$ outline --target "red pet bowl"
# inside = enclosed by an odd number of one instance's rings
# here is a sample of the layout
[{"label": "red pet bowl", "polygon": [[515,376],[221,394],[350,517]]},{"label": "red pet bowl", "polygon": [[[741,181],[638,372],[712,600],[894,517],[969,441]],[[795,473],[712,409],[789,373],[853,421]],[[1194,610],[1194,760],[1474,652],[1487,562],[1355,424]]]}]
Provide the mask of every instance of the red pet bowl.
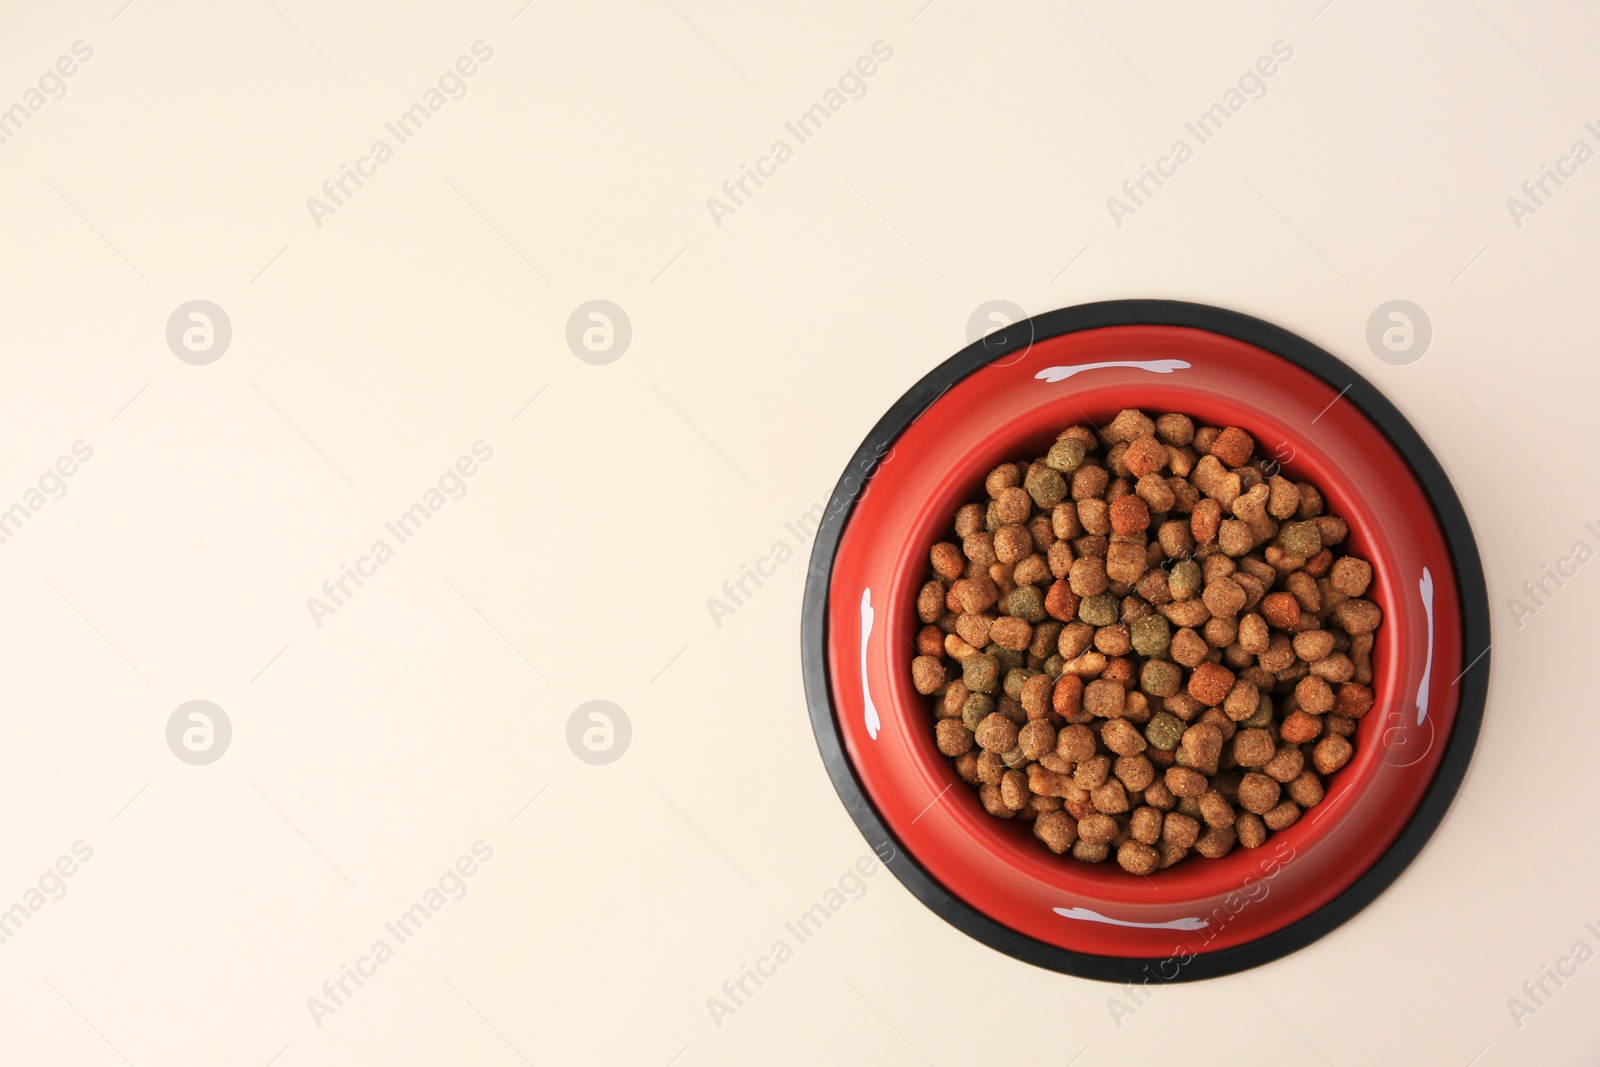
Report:
[{"label": "red pet bowl", "polygon": [[[1258,965],[1305,945],[1353,915],[1395,879],[1434,831],[1463,776],[1478,734],[1487,684],[1488,605],[1480,561],[1462,508],[1437,462],[1405,419],[1365,379],[1310,343],[1259,320],[1202,305],[1160,301],[1121,301],[1072,307],[1018,323],[967,348],[922,379],[873,429],[832,496],[811,559],[803,616],[803,666],[814,731],[835,786],[864,834],[913,893],[945,919],[997,950],[1050,969],[1110,981],[1175,981],[1215,976]],[[1214,425],[1241,425],[1292,478],[1313,482],[1350,526],[1349,548],[1374,566],[1372,597],[1386,612],[1373,652],[1375,708],[1358,723],[1355,758],[1328,781],[1325,800],[1257,850],[1238,848],[1219,861],[1193,856],[1148,878],[1051,854],[1024,825],[990,818],[934,745],[930,704],[910,684],[916,594],[928,572],[927,553],[961,503],[981,496],[984,475],[1000,461],[1043,453],[1060,430],[1075,423],[1103,424],[1123,407],[1188,413]]]}]

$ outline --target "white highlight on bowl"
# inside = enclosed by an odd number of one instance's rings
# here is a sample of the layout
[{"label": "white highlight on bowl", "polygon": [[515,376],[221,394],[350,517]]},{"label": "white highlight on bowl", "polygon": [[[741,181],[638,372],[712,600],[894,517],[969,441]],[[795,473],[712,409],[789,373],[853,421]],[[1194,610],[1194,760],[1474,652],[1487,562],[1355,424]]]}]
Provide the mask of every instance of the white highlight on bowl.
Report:
[{"label": "white highlight on bowl", "polygon": [[1429,702],[1429,692],[1434,654],[1434,640],[1435,634],[1433,604],[1434,586],[1430,571],[1424,566],[1419,585],[1419,589],[1425,610],[1428,638],[1426,663],[1417,694],[1417,722],[1419,726],[1426,718]]},{"label": "white highlight on bowl", "polygon": [[1160,359],[1143,361],[1111,361],[1090,363],[1073,366],[1056,366],[1043,369],[1036,374],[1034,378],[1054,383],[1086,371],[1103,368],[1124,367],[1143,369],[1156,373],[1169,374],[1177,370],[1191,368],[1191,364],[1185,361],[1176,359]]},{"label": "white highlight on bowl", "polygon": [[870,738],[876,740],[881,724],[878,712],[872,699],[868,682],[867,661],[867,648],[875,614],[870,602],[870,587],[863,591],[860,607],[861,623],[861,678],[865,725]]},{"label": "white highlight on bowl", "polygon": [[1082,907],[1065,908],[1057,907],[1052,909],[1055,913],[1064,917],[1132,928],[1195,931],[1206,928],[1209,924],[1208,919],[1189,917],[1161,922],[1142,922],[1116,919]]}]

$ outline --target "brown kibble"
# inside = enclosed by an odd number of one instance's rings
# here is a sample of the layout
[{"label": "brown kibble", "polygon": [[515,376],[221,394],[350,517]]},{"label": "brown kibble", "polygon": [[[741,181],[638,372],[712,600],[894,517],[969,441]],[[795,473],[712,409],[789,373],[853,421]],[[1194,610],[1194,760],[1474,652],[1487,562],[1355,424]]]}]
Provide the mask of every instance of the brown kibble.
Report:
[{"label": "brown kibble", "polygon": [[1189,416],[1177,413],[1169,413],[1159,416],[1155,421],[1155,436],[1164,444],[1182,447],[1190,444],[1193,439],[1195,430],[1193,422]]},{"label": "brown kibble", "polygon": [[1163,513],[1171,511],[1177,503],[1176,495],[1166,480],[1157,474],[1147,474],[1138,478],[1134,490],[1152,512]]},{"label": "brown kibble", "polygon": [[1333,691],[1326,681],[1319,677],[1308,675],[1296,685],[1295,696],[1301,710],[1311,714],[1322,714],[1331,710],[1334,705]]},{"label": "brown kibble", "polygon": [[1266,595],[1262,600],[1260,606],[1261,614],[1270,626],[1280,629],[1292,629],[1297,626],[1300,620],[1300,605],[1292,594],[1285,592],[1274,592]]},{"label": "brown kibble", "polygon": [[1356,682],[1345,682],[1337,687],[1332,713],[1349,719],[1360,719],[1375,705],[1375,695],[1370,687]]},{"label": "brown kibble", "polygon": [[1207,775],[1216,773],[1224,739],[1221,729],[1214,723],[1201,721],[1190,725],[1179,742],[1178,753],[1180,762]]},{"label": "brown kibble", "polygon": [[1007,752],[1016,746],[1019,730],[1017,725],[1001,713],[993,713],[983,719],[975,733],[976,742],[985,750],[999,754]]},{"label": "brown kibble", "polygon": [[1129,832],[1134,840],[1147,845],[1154,845],[1161,837],[1163,826],[1163,814],[1158,810],[1148,806],[1140,806],[1132,812],[1129,822]]},{"label": "brown kibble", "polygon": [[1266,510],[1274,519],[1283,520],[1295,517],[1300,501],[1300,491],[1292,481],[1281,475],[1275,475],[1268,480],[1269,490],[1269,497]]},{"label": "brown kibble", "polygon": [[1260,655],[1270,647],[1270,629],[1262,616],[1253,612],[1245,615],[1240,619],[1238,633],[1236,639],[1241,648],[1254,655]]},{"label": "brown kibble", "polygon": [[1231,850],[1237,839],[1235,829],[1231,825],[1226,827],[1211,827],[1201,834],[1194,847],[1196,852],[1208,859],[1220,859]]},{"label": "brown kibble", "polygon": [[1019,699],[1031,721],[1043,718],[1051,711],[1051,701],[1056,681],[1045,672],[1031,677],[1024,683]]},{"label": "brown kibble", "polygon": [[1010,770],[1003,776],[1000,784],[1001,798],[1006,807],[1013,811],[1018,811],[1026,806],[1030,793],[1027,786],[1026,776],[1020,771]]},{"label": "brown kibble", "polygon": [[1133,440],[1140,436],[1153,435],[1155,431],[1155,422],[1138,409],[1129,408],[1121,410],[1113,420],[1105,426],[1102,435],[1106,441],[1114,443]]},{"label": "brown kibble", "polygon": [[1296,710],[1285,717],[1280,728],[1280,738],[1291,744],[1302,744],[1314,740],[1321,732],[1321,719],[1300,710]]},{"label": "brown kibble", "polygon": [[1372,578],[1372,569],[1370,564],[1356,557],[1346,556],[1333,563],[1328,576],[1334,588],[1349,597],[1356,598],[1364,595]]},{"label": "brown kibble", "polygon": [[1050,723],[1042,719],[1035,719],[1022,726],[1018,733],[1017,743],[1029,760],[1037,760],[1047,754],[1055,751],[1056,743],[1056,730]]},{"label": "brown kibble", "polygon": [[1090,800],[1098,811],[1108,814],[1118,814],[1128,811],[1129,805],[1125,788],[1120,780],[1108,776],[1108,779],[1090,790]]},{"label": "brown kibble", "polygon": [[1168,465],[1168,453],[1162,443],[1153,435],[1142,435],[1128,442],[1128,447],[1123,456],[1123,462],[1134,477],[1140,479],[1158,472]]},{"label": "brown kibble", "polygon": [[1297,658],[1312,664],[1325,658],[1334,651],[1335,640],[1332,632],[1320,631],[1306,631],[1296,635],[1291,641]]},{"label": "brown kibble", "polygon": [[946,589],[939,580],[930,580],[922,586],[917,599],[917,613],[920,621],[927,624],[935,623],[945,611]]},{"label": "brown kibble", "polygon": [[1261,816],[1267,828],[1275,832],[1286,829],[1298,821],[1301,811],[1293,800],[1285,799]]},{"label": "brown kibble", "polygon": [[933,656],[921,655],[912,660],[912,674],[914,685],[918,692],[925,695],[936,693],[947,683],[946,672],[943,662]]},{"label": "brown kibble", "polygon": [[986,812],[992,816],[1003,818],[1011,818],[1016,813],[1005,803],[1000,786],[996,784],[984,783],[979,790],[980,801]]},{"label": "brown kibble", "polygon": [[1070,569],[1068,580],[1072,592],[1081,598],[1096,596],[1105,592],[1108,584],[1104,559],[1090,557],[1075,560]]},{"label": "brown kibble", "polygon": [[1002,563],[1016,563],[1033,551],[1033,539],[1025,526],[1017,524],[1003,526],[992,535],[992,543],[996,559]]},{"label": "brown kibble", "polygon": [[1003,648],[1018,651],[1028,648],[1032,637],[1032,627],[1027,621],[1013,616],[1003,616],[994,622],[990,628],[990,640]]},{"label": "brown kibble", "polygon": [[1149,844],[1134,839],[1124,842],[1117,850],[1117,863],[1128,873],[1138,875],[1149,875],[1159,868],[1161,858],[1159,852]]},{"label": "brown kibble", "polygon": [[1264,844],[1268,836],[1268,831],[1261,817],[1253,812],[1246,811],[1238,814],[1234,824],[1234,828],[1239,844],[1245,848],[1254,849]]},{"label": "brown kibble", "polygon": [[1042,814],[1034,821],[1034,834],[1058,855],[1067,852],[1078,839],[1078,823],[1063,811],[1053,811]]},{"label": "brown kibble", "polygon": [[[1119,755],[1133,755],[1143,751],[1147,743],[1137,727],[1121,719],[1113,719],[1105,724],[1101,732],[1101,740],[1108,749]],[[1091,684],[1091,689],[1100,683]]]},{"label": "brown kibble", "polygon": [[1373,633],[1382,621],[1382,613],[1378,606],[1369,600],[1357,598],[1343,601],[1334,608],[1334,613],[1340,626],[1352,636]]},{"label": "brown kibble", "polygon": [[1227,519],[1220,523],[1218,535],[1218,545],[1227,556],[1232,557],[1242,556],[1250,551],[1255,545],[1255,537],[1248,524],[1236,519]]},{"label": "brown kibble", "polygon": [[1281,745],[1270,761],[1261,767],[1262,772],[1282,783],[1290,782],[1300,774],[1304,766],[1304,758],[1299,748],[1289,744]]},{"label": "brown kibble", "polygon": [[941,542],[933,546],[930,555],[932,567],[939,576],[950,581],[960,578],[965,573],[966,559],[960,548],[951,542]]},{"label": "brown kibble", "polygon": [[951,586],[951,592],[958,603],[962,614],[973,614],[986,612],[998,602],[1000,594],[998,587],[986,574],[976,577],[960,579]]},{"label": "brown kibble", "polygon": [[1210,445],[1209,454],[1217,458],[1228,467],[1242,467],[1247,464],[1254,449],[1254,442],[1250,435],[1238,427],[1230,426],[1222,430]]},{"label": "brown kibble", "polygon": [[989,644],[990,629],[996,617],[986,612],[957,616],[955,626],[956,634],[969,644],[981,649]]},{"label": "brown kibble", "polygon": [[1143,754],[1121,755],[1113,762],[1112,773],[1131,792],[1142,792],[1148,790],[1156,782],[1156,769],[1150,760]]},{"label": "brown kibble", "polygon": [[1217,537],[1222,518],[1221,506],[1216,500],[1206,499],[1195,504],[1191,513],[1190,523],[1191,533],[1194,541],[1200,544],[1209,543]]},{"label": "brown kibble", "polygon": [[1276,751],[1276,746],[1271,733],[1267,729],[1257,728],[1250,728],[1239,731],[1233,739],[1232,748],[1234,759],[1241,767],[1262,767],[1274,758]]},{"label": "brown kibble", "polygon": [[1219,664],[1206,662],[1195,667],[1188,682],[1187,691],[1190,696],[1206,706],[1214,706],[1221,703],[1232,689],[1236,678],[1233,672]]},{"label": "brown kibble", "polygon": [[1117,717],[1122,713],[1126,692],[1120,684],[1103,679],[1097,679],[1088,683],[1084,693],[1083,702],[1084,710],[1095,717],[1106,718]]},{"label": "brown kibble", "polygon": [[1328,515],[1316,516],[1312,521],[1317,527],[1322,546],[1332,546],[1341,544],[1348,535],[1349,529],[1348,524],[1340,517]]},{"label": "brown kibble", "polygon": [[1355,671],[1354,661],[1342,653],[1336,652],[1318,661],[1309,665],[1310,673],[1332,684],[1348,682],[1353,678]]},{"label": "brown kibble", "polygon": [[935,725],[936,744],[940,752],[947,757],[957,757],[967,752],[973,747],[974,741],[973,734],[967,730],[959,718],[940,719]]},{"label": "brown kibble", "polygon": [[1177,627],[1191,629],[1203,625],[1211,616],[1202,599],[1194,598],[1163,605],[1157,610]]},{"label": "brown kibble", "polygon": [[1213,617],[1233,617],[1243,608],[1247,597],[1241,586],[1231,578],[1224,577],[1207,584],[1202,595],[1202,599],[1207,609]]},{"label": "brown kibble", "polygon": [[983,505],[975,503],[970,503],[962,506],[956,513],[954,525],[955,531],[959,537],[963,539],[972,534],[980,532],[984,529],[985,509]]},{"label": "brown kibble", "polygon": [[1207,778],[1198,771],[1191,768],[1174,766],[1167,769],[1164,774],[1163,779],[1167,787],[1176,797],[1197,797],[1204,794],[1208,786]]},{"label": "brown kibble", "polygon": [[1127,495],[1119,498],[1109,506],[1109,519],[1112,531],[1117,534],[1124,535],[1142,532],[1148,528],[1150,519],[1149,508],[1144,499],[1137,495]]},{"label": "brown kibble", "polygon": [[1302,809],[1312,807],[1321,802],[1325,795],[1324,786],[1319,776],[1314,771],[1306,770],[1285,785],[1285,792]]},{"label": "brown kibble", "polygon": [[1296,658],[1290,638],[1283,634],[1273,634],[1269,641],[1269,648],[1258,655],[1258,663],[1265,670],[1276,672],[1287,669],[1294,664]]},{"label": "brown kibble", "polygon": [[1178,812],[1169,812],[1164,815],[1161,835],[1162,839],[1186,849],[1194,846],[1200,832],[1200,823],[1198,819]]},{"label": "brown kibble", "polygon": [[1238,788],[1238,797],[1240,805],[1249,811],[1259,814],[1263,814],[1272,809],[1279,801],[1281,786],[1279,782],[1265,774],[1253,771],[1243,775]]},{"label": "brown kibble", "polygon": [[1169,646],[1169,653],[1175,662],[1186,667],[1195,667],[1204,661],[1210,647],[1194,629],[1186,627],[1177,631],[1172,637]]},{"label": "brown kibble", "polygon": [[1077,828],[1080,839],[1089,844],[1102,845],[1110,842],[1117,832],[1117,825],[1110,815],[1096,812],[1080,820]]},{"label": "brown kibble", "polygon": [[[1111,581],[1132,584],[1143,574],[1147,563],[1143,534],[1117,534],[1112,537],[1108,547],[1105,563],[1106,574]],[[1131,497],[1126,497],[1122,499],[1138,499]]]},{"label": "brown kibble", "polygon": [[1230,471],[1214,456],[1206,455],[1197,462],[1189,480],[1200,492],[1224,508],[1232,504],[1242,490],[1242,483],[1239,475]]},{"label": "brown kibble", "polygon": [[985,530],[973,533],[963,539],[962,550],[968,561],[984,568],[998,561],[993,542],[993,534]]},{"label": "brown kibble", "polygon": [[1063,759],[1078,762],[1088,760],[1094,755],[1096,748],[1096,740],[1094,735],[1087,727],[1080,724],[1064,726],[1057,734],[1056,753]]},{"label": "brown kibble", "polygon": [[1256,685],[1240,677],[1235,683],[1223,703],[1222,707],[1228,718],[1236,723],[1250,718],[1258,712],[1260,705],[1260,692]]},{"label": "brown kibble", "polygon": [[1076,618],[1081,602],[1080,596],[1072,591],[1068,581],[1064,580],[1056,580],[1051,586],[1045,598],[1045,610],[1051,617],[1068,623]]},{"label": "brown kibble", "polygon": [[1318,742],[1312,751],[1312,762],[1316,771],[1323,775],[1329,775],[1341,768],[1349,761],[1354,751],[1348,740],[1339,736],[1328,736]]},{"label": "brown kibble", "polygon": [[1071,498],[1080,503],[1086,500],[1103,497],[1111,479],[1105,467],[1085,464],[1073,472],[1071,483]]},{"label": "brown kibble", "polygon": [[1232,826],[1235,820],[1235,813],[1232,805],[1214,790],[1205,792],[1198,800],[1202,820],[1210,827],[1221,828]]},{"label": "brown kibble", "polygon": [[1073,719],[1080,713],[1084,685],[1081,678],[1064,674],[1056,682],[1052,692],[1052,708],[1055,713],[1069,720]]},{"label": "brown kibble", "polygon": [[[1019,487],[1002,488],[994,497],[992,506],[995,514],[1002,524],[1025,523],[1031,514],[1033,501],[1027,491]],[[972,552],[968,551],[969,559]]]},{"label": "brown kibble", "polygon": [[1108,844],[1092,844],[1081,839],[1072,846],[1071,853],[1074,858],[1081,862],[1094,864],[1103,863],[1110,856],[1110,848]]}]

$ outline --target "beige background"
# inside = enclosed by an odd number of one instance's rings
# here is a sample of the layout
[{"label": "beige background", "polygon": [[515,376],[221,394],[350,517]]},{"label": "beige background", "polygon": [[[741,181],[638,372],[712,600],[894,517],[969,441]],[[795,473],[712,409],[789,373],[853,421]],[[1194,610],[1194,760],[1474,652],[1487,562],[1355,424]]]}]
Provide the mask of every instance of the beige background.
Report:
[{"label": "beige background", "polygon": [[[1600,925],[1593,817],[1592,566],[1518,629],[1505,602],[1600,520],[1591,459],[1600,162],[1589,162],[1519,227],[1505,201],[1600,123],[1594,5],[1468,0],[1181,4],[882,2],[753,7],[711,0],[318,5],[298,0],[106,0],[74,5],[6,4],[0,30],[0,108],[12,106],[80,39],[94,55],[1,149],[0,510],[18,502],[81,439],[94,455],[0,547],[4,672],[0,910],[19,902],[78,840],[94,853],[0,948],[1,1062],[23,1064],[889,1064],[1182,1062],[1592,1064],[1600,963],[1589,962],[1519,1028],[1506,1002]],[[871,422],[912,382],[964,343],[968,316],[994,298],[1030,311],[1125,295],[1199,299],[1266,317],[1327,347],[1377,383],[1414,422],[1457,482],[1482,547],[1496,617],[1489,713],[1464,794],[1415,866],[1358,918],[1300,954],[1240,976],[1165,990],[1118,1020],[1107,987],[1022,966],[948,928],[882,872],[737,1013],[715,1026],[706,1004],[869,849],[834,796],[811,739],[796,663],[803,555],[718,628],[705,604],[826,494]],[[1117,227],[1105,203],[1281,39],[1294,56],[1152,200]],[[305,605],[479,439],[495,451],[453,500],[319,628]],[[879,40],[894,50],[866,87],[719,228],[705,204]],[[479,39],[494,57],[320,229],[305,205]],[[306,1004],[480,839],[494,857],[343,1006],[316,1026]],[[1394,297],[1425,308],[1435,339],[1419,362],[1389,366],[1366,348],[1367,316]],[[210,366],[181,363],[165,344],[167,316],[194,297],[226,309],[234,341]],[[634,340],[616,363],[589,366],[566,347],[567,316],[592,297],[624,307]],[[210,766],[181,763],[164,736],[173,709],[199,697],[226,709],[234,739]],[[568,716],[591,698],[622,706],[634,733],[620,761],[590,767],[568,750]]]}]

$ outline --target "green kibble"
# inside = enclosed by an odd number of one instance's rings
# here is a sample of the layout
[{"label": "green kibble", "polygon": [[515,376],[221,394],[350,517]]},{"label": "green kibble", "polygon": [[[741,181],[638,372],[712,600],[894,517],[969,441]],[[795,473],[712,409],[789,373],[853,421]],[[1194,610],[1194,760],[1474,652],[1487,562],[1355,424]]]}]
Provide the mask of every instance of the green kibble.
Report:
[{"label": "green kibble", "polygon": [[985,516],[985,526],[986,532],[993,534],[1006,524],[998,515],[996,504],[992,499],[989,503]]},{"label": "green kibble", "polygon": [[1199,595],[1203,586],[1203,574],[1199,564],[1191,559],[1182,561],[1173,566],[1168,577],[1168,586],[1174,601],[1189,600]]},{"label": "green kibble", "polygon": [[976,731],[978,724],[995,711],[995,703],[992,697],[984,693],[972,692],[962,706],[962,722],[969,730]]},{"label": "green kibble", "polygon": [[1066,474],[1072,473],[1082,462],[1086,454],[1085,444],[1075,438],[1064,438],[1056,442],[1051,448],[1045,459],[1045,464],[1053,470]]},{"label": "green kibble", "polygon": [[1043,509],[1051,509],[1067,496],[1067,484],[1062,474],[1047,466],[1033,469],[1025,478],[1024,487],[1037,506]]},{"label": "green kibble", "polygon": [[1059,679],[1063,671],[1066,661],[1058,652],[1048,657],[1043,664],[1043,671],[1053,679]]},{"label": "green kibble", "polygon": [[1038,624],[1047,618],[1044,594],[1036,587],[1031,585],[1020,585],[1004,597],[1005,613],[1022,619],[1030,624]]},{"label": "green kibble", "polygon": [[1316,522],[1308,521],[1285,523],[1279,530],[1279,542],[1287,556],[1303,559],[1308,558],[1316,554],[1322,546],[1320,529]]},{"label": "green kibble", "polygon": [[1021,746],[1017,745],[1007,752],[1002,754],[1001,758],[1008,768],[1018,771],[1030,762]]},{"label": "green kibble", "polygon": [[1118,618],[1118,608],[1116,598],[1103,594],[1095,596],[1083,598],[1079,606],[1079,618],[1084,622],[1097,627],[1114,625]]},{"label": "green kibble", "polygon": [[1176,749],[1186,728],[1182,720],[1168,712],[1163,711],[1155,714],[1145,726],[1145,738],[1152,747],[1165,751],[1172,751]]},{"label": "green kibble", "polygon": [[1129,625],[1129,632],[1132,645],[1135,651],[1146,657],[1152,657],[1164,654],[1169,647],[1171,634],[1167,619],[1156,612],[1134,619]]},{"label": "green kibble", "polygon": [[1141,667],[1140,682],[1140,689],[1150,696],[1163,698],[1176,695],[1182,684],[1182,672],[1176,665],[1168,661],[1152,659],[1145,662]]},{"label": "green kibble", "polygon": [[1003,672],[1009,671],[1025,665],[1025,653],[1017,650],[1006,649],[992,643],[984,648],[984,653],[994,658],[997,662],[1001,676],[996,678],[999,682],[1003,677]]},{"label": "green kibble", "polygon": [[993,693],[1000,678],[1001,663],[998,657],[988,653],[969,656],[963,663],[963,681],[971,692],[978,694]]}]

